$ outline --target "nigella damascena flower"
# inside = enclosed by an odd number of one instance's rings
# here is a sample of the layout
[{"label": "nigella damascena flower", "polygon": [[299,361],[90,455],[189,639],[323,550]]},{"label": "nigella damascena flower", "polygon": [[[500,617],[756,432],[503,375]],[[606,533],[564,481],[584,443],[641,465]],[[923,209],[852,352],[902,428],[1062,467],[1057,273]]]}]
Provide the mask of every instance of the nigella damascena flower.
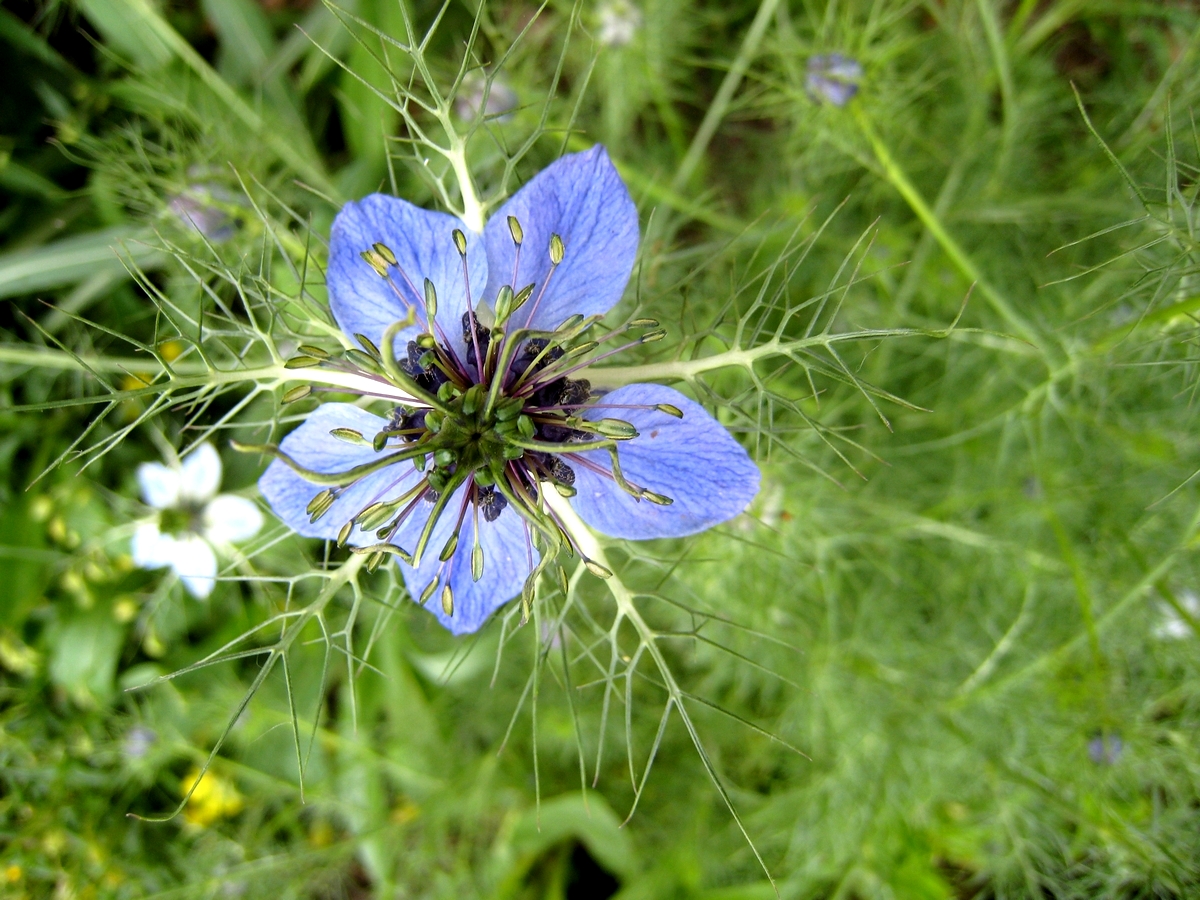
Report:
[{"label": "nigella damascena flower", "polygon": [[854,97],[858,90],[858,83],[864,73],[858,61],[838,53],[810,56],[807,65],[806,87],[810,97],[817,103],[828,102],[838,107],[843,107]]},{"label": "nigella damascena flower", "polygon": [[139,465],[137,475],[144,502],[159,511],[156,519],[138,524],[133,537],[130,553],[136,566],[147,569],[171,567],[191,595],[199,599],[207,598],[215,585],[217,563],[214,548],[250,539],[262,528],[262,514],[251,500],[231,494],[217,494],[222,475],[221,459],[211,444],[203,442],[176,467],[151,462]]},{"label": "nigella damascena flower", "polygon": [[[336,540],[370,553],[377,565],[386,552],[397,556],[409,592],[455,634],[474,631],[500,606],[517,596],[572,537],[557,510],[567,501],[586,525],[615,537],[635,539],[687,536],[740,514],[758,490],[759,472],[742,447],[702,407],[669,387],[634,383],[606,393],[594,390],[581,371],[606,355],[664,336],[654,321],[642,319],[600,334],[602,316],[621,299],[638,251],[637,211],[602,146],[561,159],[535,177],[487,222],[483,235],[473,234],[459,219],[378,194],[345,206],[334,222],[327,275],[332,311],[340,327],[363,347],[332,356],[318,347],[302,347],[292,367],[321,366],[321,381],[387,405],[384,416],[347,403],[324,403],[270,452],[277,456],[259,482],[263,494],[279,516],[301,535]],[[302,385],[284,399],[306,395]]]},{"label": "nigella damascena flower", "polygon": [[195,184],[170,198],[167,204],[168,210],[184,223],[214,243],[220,243],[231,239],[236,232],[238,220],[228,212],[230,207],[239,205],[235,196],[223,187],[211,184]]}]

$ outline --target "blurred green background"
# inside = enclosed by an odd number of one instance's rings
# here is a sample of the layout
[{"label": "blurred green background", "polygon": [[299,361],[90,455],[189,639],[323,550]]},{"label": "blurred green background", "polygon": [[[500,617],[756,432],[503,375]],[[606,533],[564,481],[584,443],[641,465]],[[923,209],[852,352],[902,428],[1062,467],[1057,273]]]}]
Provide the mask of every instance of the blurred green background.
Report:
[{"label": "blurred green background", "polygon": [[[0,895],[7,897],[397,898],[807,898],[1200,897],[1200,612],[1197,367],[1200,9],[1186,0],[609,0],[577,3],[267,0],[4,2],[0,18],[0,754]],[[749,515],[692,540],[625,546],[619,574],[634,588],[685,697],[695,740],[666,701],[660,673],[643,661],[608,681],[592,640],[613,618],[602,584],[584,582],[572,621],[451,640],[383,571],[336,596],[242,709],[263,657],[250,654],[137,691],[314,598],[325,549],[268,525],[232,580],[198,603],[162,573],[135,570],[127,548],[140,505],[133,470],[214,423],[251,432],[279,419],[277,396],[234,384],[162,402],[132,360],[249,353],[251,311],[276,310],[283,342],[316,270],[338,205],[380,188],[435,208],[443,175],[392,98],[424,78],[449,91],[479,183],[496,199],[566,150],[606,143],[639,206],[645,243],[627,307],[660,317],[671,333],[647,361],[810,335],[846,335],[795,358],[709,373],[686,387],[718,410],[760,460],[765,484]],[[812,57],[838,52],[862,64],[858,96],[838,107],[809,78]],[[252,496],[260,461],[230,452],[219,430],[227,488]],[[180,815],[173,814],[230,722],[228,738]],[[410,26],[423,44],[424,73],[405,50]]]}]

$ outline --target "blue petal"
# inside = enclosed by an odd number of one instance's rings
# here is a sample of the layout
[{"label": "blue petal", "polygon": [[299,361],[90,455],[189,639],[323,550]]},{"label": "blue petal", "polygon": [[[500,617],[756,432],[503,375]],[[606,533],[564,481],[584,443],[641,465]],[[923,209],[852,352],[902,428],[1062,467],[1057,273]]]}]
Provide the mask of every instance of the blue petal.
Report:
[{"label": "blue petal", "polygon": [[[632,384],[608,393],[587,414],[587,419],[614,418],[632,423],[640,435],[619,445],[621,471],[628,482],[671,498],[674,502],[666,507],[632,497],[607,476],[596,473],[579,464],[573,464],[577,494],[570,502],[586,524],[610,536],[632,539],[675,537],[696,533],[730,519],[742,512],[757,494],[761,473],[742,446],[698,404],[671,388],[651,384]],[[673,405],[685,414],[681,419],[655,409],[608,408],[603,405]],[[609,472],[612,458],[601,450],[579,454]]]},{"label": "blue petal", "polygon": [[[275,460],[259,480],[260,491],[281,520],[301,535],[331,540],[336,538],[343,525],[367,505],[378,500],[395,498],[416,485],[419,475],[410,462],[399,463],[367,477],[345,490],[317,522],[312,524],[306,508],[311,500],[326,487],[308,481],[281,461]],[[319,407],[281,442],[280,448],[303,467],[322,473],[341,472],[379,458],[373,449],[348,443],[331,436],[329,432],[335,428],[349,428],[359,431],[369,440],[386,424],[385,420],[350,404],[327,403]],[[369,535],[356,528],[347,542],[359,546],[378,542],[373,534]]]},{"label": "blue petal", "polygon": [[[467,309],[467,287],[464,283],[461,258],[452,239],[454,229],[462,230],[467,239],[468,266],[473,303],[478,301],[487,282],[487,260],[482,240],[454,216],[422,209],[395,197],[375,193],[357,202],[346,203],[333,223],[327,279],[331,308],[340,327],[349,335],[363,333],[379,346],[385,330],[416,307],[418,325],[401,333],[397,340],[402,353],[404,343],[424,328],[424,278],[428,278],[435,286],[438,302],[436,321],[461,356],[463,351],[461,317]],[[390,266],[391,277],[385,281],[359,255],[380,241],[394,253],[403,276]]]},{"label": "blue petal", "polygon": [[[479,540],[484,556],[483,576],[477,583],[472,578],[471,561],[476,529],[474,509],[468,505],[455,552],[445,564],[438,557],[457,524],[465,488],[460,488],[451,499],[433,529],[426,549],[417,569],[398,560],[409,593],[417,601],[435,576],[442,578],[424,607],[436,615],[442,625],[456,635],[476,632],[494,611],[519,594],[527,577],[540,558],[537,548],[532,545],[522,518],[510,507],[504,509],[495,521],[487,522],[480,513],[478,522]],[[419,508],[397,534],[395,542],[412,552],[432,508],[431,503],[424,512]],[[453,595],[453,612],[449,617],[442,611],[441,592],[448,578]]]},{"label": "blue petal", "polygon": [[[571,314],[604,314],[620,300],[635,263],[639,236],[637,210],[602,145],[588,151],[565,156],[538,174],[489,219],[485,231],[489,271],[487,298],[491,303],[502,285],[512,284],[514,291],[535,282],[533,297],[513,318],[517,325],[553,329]],[[549,245],[551,233],[557,233],[565,244],[565,254],[535,310],[535,304],[550,269]],[[524,233],[515,284],[513,279],[516,252],[507,221],[509,215],[516,217]]]}]

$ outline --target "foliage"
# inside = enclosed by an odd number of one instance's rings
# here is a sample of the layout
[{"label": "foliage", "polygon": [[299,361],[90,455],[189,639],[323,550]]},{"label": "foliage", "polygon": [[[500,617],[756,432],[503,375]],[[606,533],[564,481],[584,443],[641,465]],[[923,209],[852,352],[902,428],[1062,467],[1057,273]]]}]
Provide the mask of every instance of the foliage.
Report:
[{"label": "foliage", "polygon": [[[1198,12],[1189,4],[1018,0],[760,0],[759,4],[349,2],[84,0],[0,9],[5,54],[0,226],[0,422],[0,572],[0,884],[20,897],[696,897],[1185,897],[1200,887],[1197,627],[1200,456],[1190,433],[1197,369]],[[478,221],[550,160],[604,141],[642,212],[643,254],[619,316],[656,316],[670,335],[588,373],[597,385],[673,381],[714,411],[759,459],[765,486],[748,515],[696,538],[640,545],[595,539],[581,549],[616,575],[601,581],[566,559],[566,584],[544,577],[526,625],[515,602],[475,638],[453,639],[409,600],[395,570],[269,526],[227,563],[213,596],[199,603],[167,574],[133,569],[127,546],[139,517],[134,467],[210,439],[223,447],[227,488],[251,496],[264,461],[227,448],[280,438],[315,401],[287,404],[288,360],[300,342],[338,348],[322,277],[330,222],[343,201],[379,189]],[[845,108],[814,101],[804,61],[833,51],[862,62],[860,92]],[[611,21],[634,10],[627,43]]]}]

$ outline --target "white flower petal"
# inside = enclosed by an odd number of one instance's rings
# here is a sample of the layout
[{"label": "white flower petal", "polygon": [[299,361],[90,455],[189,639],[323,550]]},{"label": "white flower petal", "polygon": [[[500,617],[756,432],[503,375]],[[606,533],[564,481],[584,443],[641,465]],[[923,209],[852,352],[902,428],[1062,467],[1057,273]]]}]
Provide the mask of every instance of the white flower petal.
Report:
[{"label": "white flower petal", "polygon": [[180,475],[180,499],[196,502],[206,501],[216,493],[220,485],[222,473],[222,463],[217,451],[211,444],[206,442],[200,445],[183,460]]},{"label": "white flower petal", "polygon": [[217,561],[212,547],[200,536],[190,536],[176,541],[173,551],[171,565],[177,575],[183,582],[185,587],[192,596],[198,599],[205,599],[213,590],[217,568]]},{"label": "white flower petal", "polygon": [[203,514],[204,535],[210,541],[216,544],[232,543],[246,540],[254,536],[263,526],[263,515],[256,505],[248,499],[234,495],[222,494],[214,498],[206,507]]},{"label": "white flower petal", "polygon": [[156,523],[148,522],[137,525],[131,544],[131,555],[135,564],[141,569],[154,569],[171,565],[175,558],[177,540],[171,535],[162,533]]},{"label": "white flower petal", "polygon": [[161,464],[152,462],[140,464],[137,469],[137,476],[143,499],[150,506],[159,509],[166,509],[177,505],[180,497],[180,471]]}]

